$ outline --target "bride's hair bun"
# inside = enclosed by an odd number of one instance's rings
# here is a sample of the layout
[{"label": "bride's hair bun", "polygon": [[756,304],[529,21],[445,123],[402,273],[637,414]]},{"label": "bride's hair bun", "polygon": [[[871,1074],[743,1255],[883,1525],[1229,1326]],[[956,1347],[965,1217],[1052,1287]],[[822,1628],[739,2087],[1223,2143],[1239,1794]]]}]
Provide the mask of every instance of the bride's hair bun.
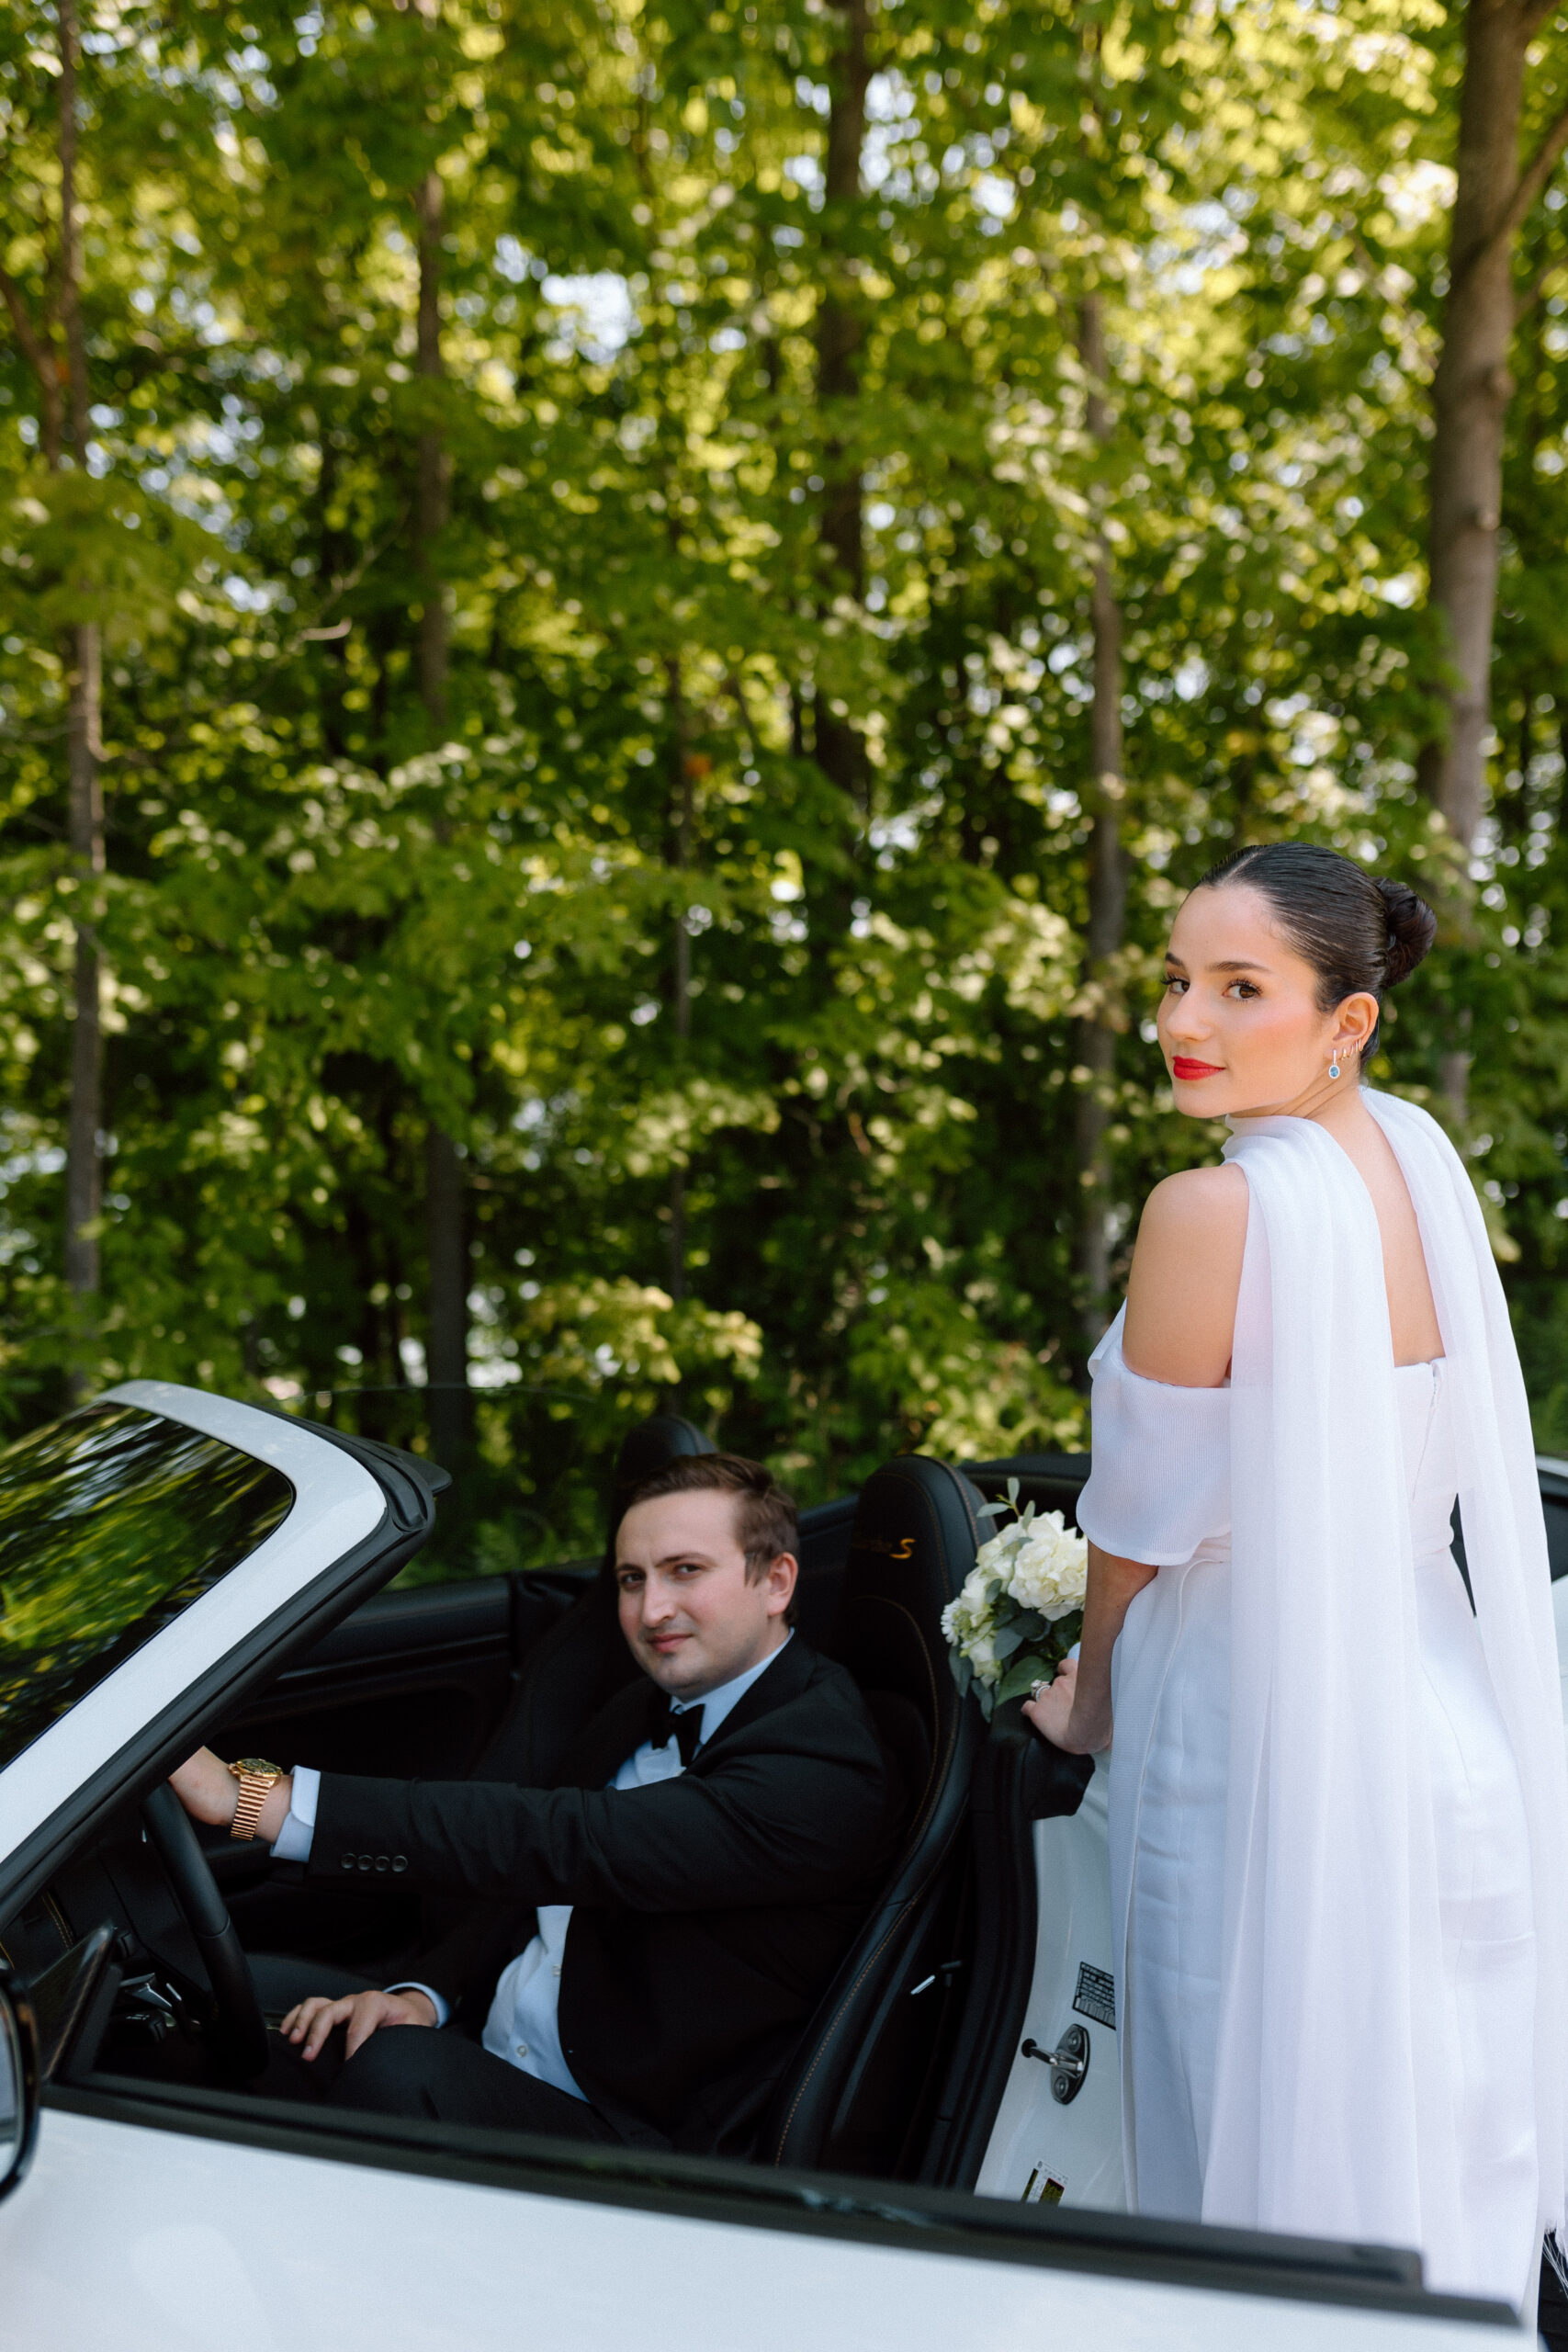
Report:
[{"label": "bride's hair bun", "polygon": [[1388,935],[1384,985],[1392,988],[1419,965],[1431,947],[1437,926],[1433,910],[1410,887],[1386,876],[1373,876],[1374,886],[1383,900]]}]

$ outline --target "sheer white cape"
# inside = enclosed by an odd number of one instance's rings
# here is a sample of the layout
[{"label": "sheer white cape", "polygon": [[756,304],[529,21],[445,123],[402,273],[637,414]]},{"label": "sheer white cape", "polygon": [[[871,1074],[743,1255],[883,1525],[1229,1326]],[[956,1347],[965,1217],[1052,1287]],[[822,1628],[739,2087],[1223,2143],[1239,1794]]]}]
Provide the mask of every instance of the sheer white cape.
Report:
[{"label": "sheer white cape", "polygon": [[[1314,1120],[1273,1117],[1235,1123],[1224,1154],[1247,1178],[1249,1214],[1232,1369],[1232,1704],[1223,1972],[1213,2119],[1202,2206],[1205,2221],[1420,2246],[1454,2242],[1460,2222],[1446,2086],[1455,2077],[1442,1976],[1430,1793],[1422,1747],[1414,1582],[1379,1227],[1369,1193],[1346,1153]],[[1516,1758],[1529,1820],[1538,1950],[1536,2078],[1542,2229],[1562,2229],[1568,2154],[1568,1779],[1545,1534],[1522,1376],[1485,1226],[1463,1165],[1437,1123],[1413,1104],[1369,1090],[1363,1097],[1399,1158],[1418,1220],[1457,1408],[1456,1480],[1479,1635]]]}]

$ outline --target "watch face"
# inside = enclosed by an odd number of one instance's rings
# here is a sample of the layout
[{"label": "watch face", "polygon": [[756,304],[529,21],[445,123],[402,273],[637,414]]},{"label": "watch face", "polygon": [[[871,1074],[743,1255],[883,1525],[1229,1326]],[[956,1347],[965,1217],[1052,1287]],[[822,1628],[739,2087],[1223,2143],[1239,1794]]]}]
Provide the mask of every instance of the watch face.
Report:
[{"label": "watch face", "polygon": [[281,1768],[267,1760],[254,1758],[243,1758],[234,1761],[229,1768],[235,1776],[256,1774],[281,1777]]}]

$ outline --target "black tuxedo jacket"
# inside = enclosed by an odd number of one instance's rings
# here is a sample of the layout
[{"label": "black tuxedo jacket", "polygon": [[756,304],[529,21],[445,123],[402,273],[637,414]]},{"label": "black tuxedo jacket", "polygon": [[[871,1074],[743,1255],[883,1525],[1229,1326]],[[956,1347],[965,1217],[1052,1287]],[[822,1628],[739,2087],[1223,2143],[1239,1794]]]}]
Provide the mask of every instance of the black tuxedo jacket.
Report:
[{"label": "black tuxedo jacket", "polygon": [[500,1969],[531,1939],[536,1905],[575,1905],[564,1955],[558,2019],[566,2062],[592,2103],[628,2143],[700,2152],[745,2153],[779,2075],[890,1864],[904,1794],[855,1683],[844,1669],[812,1652],[796,1634],[677,1780],[624,1792],[604,1785],[644,1738],[649,1684],[640,1677],[605,1705],[566,1754],[556,1787],[535,1791],[498,1782],[417,1782],[323,1774],[308,1878],[342,1883],[345,1873],[395,1871],[408,1887],[478,1899],[452,1934],[417,1962],[417,1974],[454,2004],[471,1987],[488,2001]]}]

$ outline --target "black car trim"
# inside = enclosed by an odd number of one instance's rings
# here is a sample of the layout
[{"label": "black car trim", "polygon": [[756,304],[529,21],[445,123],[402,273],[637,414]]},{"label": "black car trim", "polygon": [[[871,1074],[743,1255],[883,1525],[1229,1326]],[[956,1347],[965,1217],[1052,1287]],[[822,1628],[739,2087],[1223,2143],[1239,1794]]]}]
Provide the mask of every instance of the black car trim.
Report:
[{"label": "black car trim", "polygon": [[[359,1602],[379,1589],[423,1544],[434,1523],[434,1495],[428,1486],[406,1478],[397,1511],[386,1501],[378,1525],[268,1616],[177,1696],[0,1862],[0,1920],[13,1916],[44,1885],[59,1864],[62,1849],[90,1834],[141,1786],[150,1786],[183,1759],[203,1725],[239,1707],[251,1691],[331,1629]],[[362,1461],[387,1498],[387,1473],[366,1447]],[[413,1496],[422,1500],[422,1523],[411,1527],[407,1517]]]},{"label": "black car trim", "polygon": [[508,1577],[491,1577],[427,1585],[392,1594],[378,1591],[322,1639],[308,1661],[288,1669],[280,1679],[282,1694],[306,1694],[321,1684],[335,1684],[341,1678],[392,1673],[509,1654],[513,1603]]},{"label": "black car trim", "polygon": [[440,1465],[375,1440],[349,1433],[273,1405],[261,1405],[246,1400],[247,1408],[318,1437],[349,1456],[374,1477],[387,1497],[396,1523],[406,1531],[429,1531],[429,1502],[451,1487],[451,1474]]},{"label": "black car trim", "polygon": [[1419,2256],[1395,2249],[1357,2247],[1204,2228],[1200,2250],[1188,2225],[1085,2210],[1051,2208],[841,2177],[333,2110],[282,2108],[231,2094],[105,2076],[89,2083],[48,2086],[44,2105],[70,2113],[313,2158],[587,2202],[926,2253],[1301,2301],[1319,2302],[1518,2330],[1518,2315],[1505,2304],[1427,2292],[1419,2283]]},{"label": "black car trim", "polygon": [[1023,1792],[1032,1734],[1022,1721],[1021,1702],[1010,1702],[998,1708],[976,1770],[971,1801],[976,1911],[971,1979],[955,2032],[938,2107],[938,2121],[924,2156],[921,2177],[948,2190],[972,2190],[982,2168],[1015,2061],[1032,1990],[1041,1900],[1032,1829]]}]

